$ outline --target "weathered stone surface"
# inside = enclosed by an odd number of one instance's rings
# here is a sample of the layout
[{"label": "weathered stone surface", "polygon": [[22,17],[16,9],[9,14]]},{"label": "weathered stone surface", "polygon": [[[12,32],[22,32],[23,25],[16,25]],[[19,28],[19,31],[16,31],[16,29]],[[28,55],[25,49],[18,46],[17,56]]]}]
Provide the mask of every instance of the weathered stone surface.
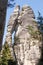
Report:
[{"label": "weathered stone surface", "polygon": [[[14,15],[11,15],[8,25],[7,33],[6,37],[6,41],[9,45],[9,46],[11,53],[12,56],[15,60],[14,56],[15,57],[13,52],[12,43],[12,33],[14,30],[13,29],[15,26],[17,22],[16,23],[16,19],[17,19],[19,15],[19,11],[20,7],[18,6],[16,6],[14,11],[13,14]],[[14,27],[13,28],[13,26],[14,26]]]},{"label": "weathered stone surface", "polygon": [[[41,47],[41,35],[38,35],[40,34],[38,30],[37,24],[35,20],[34,12],[33,11],[32,8],[30,8],[31,7],[26,5],[26,6],[23,6],[23,7],[21,11],[19,10],[20,9],[19,6],[16,7],[13,13],[13,15],[11,15],[10,20],[9,20],[8,29],[7,29],[7,36],[6,36],[6,40],[11,45],[12,43],[11,41],[12,41],[12,38],[11,37],[12,37],[12,34],[15,31],[15,35],[14,35],[14,53],[15,53],[18,64],[18,65],[36,65],[37,64],[39,59],[40,59],[40,56],[41,56],[41,50],[40,50],[40,47]],[[11,43],[11,44],[10,43]],[[12,47],[11,48],[12,48]]]},{"label": "weathered stone surface", "polygon": [[37,63],[38,61],[39,58],[40,60],[41,52],[39,49],[39,44],[37,43],[41,43],[37,40],[33,39],[30,40],[24,40],[23,42],[23,39],[20,43],[22,44],[18,44],[14,46],[14,51],[16,55],[17,59],[20,64],[21,65],[22,62],[23,64],[24,65],[28,65],[29,60],[30,62],[30,64],[33,65]]}]

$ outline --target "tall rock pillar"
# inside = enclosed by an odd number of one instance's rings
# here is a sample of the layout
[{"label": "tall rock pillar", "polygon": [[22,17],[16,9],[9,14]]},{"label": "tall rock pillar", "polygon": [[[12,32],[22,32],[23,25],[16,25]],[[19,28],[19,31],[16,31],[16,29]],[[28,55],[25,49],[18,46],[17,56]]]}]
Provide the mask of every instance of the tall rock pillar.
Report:
[{"label": "tall rock pillar", "polygon": [[[27,5],[26,5],[22,7],[22,11],[20,12],[20,16],[18,18],[18,25],[14,39],[14,52],[15,52],[18,63],[18,65],[37,65],[37,64],[39,60],[41,55],[40,48],[41,42],[40,37],[41,39],[40,34],[40,32],[38,30],[38,26],[35,19],[34,13],[31,7]],[[16,24],[16,26],[17,26],[17,25]]]},{"label": "tall rock pillar", "polygon": [[16,27],[18,17],[19,15],[20,7],[18,6],[16,6],[14,11],[10,17],[7,30],[6,41],[9,45],[9,46],[11,53],[12,57],[14,58],[13,50],[12,45],[12,34],[14,31],[15,25]]}]

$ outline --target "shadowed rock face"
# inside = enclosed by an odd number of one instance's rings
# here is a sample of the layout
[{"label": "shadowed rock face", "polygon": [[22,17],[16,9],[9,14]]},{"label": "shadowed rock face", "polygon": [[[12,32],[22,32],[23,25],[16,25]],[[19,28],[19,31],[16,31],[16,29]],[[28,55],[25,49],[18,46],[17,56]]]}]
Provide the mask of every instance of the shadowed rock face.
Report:
[{"label": "shadowed rock face", "polygon": [[[38,30],[37,24],[35,20],[34,12],[33,12],[32,8],[30,8],[31,7],[26,5],[22,7],[22,10],[20,11],[20,9],[18,5],[17,8],[16,7],[12,15],[11,16],[8,24],[7,35],[6,35],[6,40],[10,46],[12,44],[11,40],[12,41],[12,34],[15,31],[14,40],[15,42],[14,42],[14,53],[15,53],[16,57],[15,59],[17,59],[18,65],[36,65],[38,63],[38,60],[40,59],[40,56],[41,56],[40,46],[41,47],[41,41],[40,41],[41,35],[38,35],[40,34]],[[12,47],[10,47],[11,49]],[[12,49],[13,50],[13,49]],[[12,52],[12,51],[11,52]],[[11,53],[12,54],[12,53]]]},{"label": "shadowed rock face", "polygon": [[2,48],[2,43],[4,30],[5,24],[6,13],[7,3],[8,0],[0,0],[0,51]]}]

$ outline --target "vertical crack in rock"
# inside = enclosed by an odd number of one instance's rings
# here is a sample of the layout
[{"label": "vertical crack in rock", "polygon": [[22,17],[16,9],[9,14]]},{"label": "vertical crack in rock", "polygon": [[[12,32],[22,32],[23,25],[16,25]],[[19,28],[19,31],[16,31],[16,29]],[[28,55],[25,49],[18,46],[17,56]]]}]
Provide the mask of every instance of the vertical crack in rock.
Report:
[{"label": "vertical crack in rock", "polygon": [[11,55],[15,60],[14,52],[13,52],[12,39],[12,34],[15,28],[14,27],[16,26],[17,22],[16,20],[18,19],[20,8],[20,6],[16,6],[14,11],[12,15],[10,17],[9,22],[7,28],[8,26],[7,30],[6,41],[9,45],[10,51],[11,51]]}]

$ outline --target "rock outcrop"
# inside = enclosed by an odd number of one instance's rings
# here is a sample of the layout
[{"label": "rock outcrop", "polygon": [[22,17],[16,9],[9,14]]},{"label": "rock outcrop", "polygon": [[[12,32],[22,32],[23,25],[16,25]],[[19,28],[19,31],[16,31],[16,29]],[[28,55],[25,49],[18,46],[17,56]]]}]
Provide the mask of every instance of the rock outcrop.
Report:
[{"label": "rock outcrop", "polygon": [[[12,47],[12,34],[14,30],[13,30],[16,25],[16,19],[17,19],[19,15],[19,11],[20,7],[18,6],[17,5],[13,13],[10,17],[10,19],[8,25],[7,33],[6,37],[6,41],[9,45],[9,46],[11,53],[11,54],[14,59],[14,55]],[[13,21],[13,22],[12,23],[12,21]]]},{"label": "rock outcrop", "polygon": [[[14,53],[12,51],[13,51],[11,44],[12,46],[12,34],[15,30],[14,41],[14,52],[15,53],[18,64],[19,65],[36,65],[37,64],[39,59],[40,59],[41,53],[41,49],[40,51],[41,45],[41,36],[39,32],[37,24],[35,18],[34,13],[31,7],[26,5],[24,7],[23,5],[21,12],[20,10],[20,6],[16,6],[16,7],[13,13],[10,18],[8,25],[7,33],[6,40],[10,47],[11,52],[12,52],[11,54],[13,54]],[[13,55],[13,56],[14,56],[15,55]],[[12,50],[11,50],[11,49],[12,49]]]}]

